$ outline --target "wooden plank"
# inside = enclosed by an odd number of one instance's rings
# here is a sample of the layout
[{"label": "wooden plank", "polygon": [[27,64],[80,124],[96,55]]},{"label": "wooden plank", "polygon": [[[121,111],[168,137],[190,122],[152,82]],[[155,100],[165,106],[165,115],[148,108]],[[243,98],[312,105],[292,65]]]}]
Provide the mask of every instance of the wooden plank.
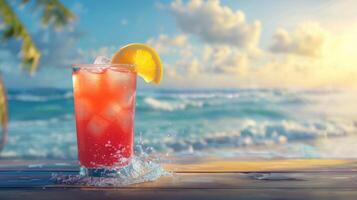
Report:
[{"label": "wooden plank", "polygon": [[[137,184],[124,187],[125,188],[132,188],[173,189],[177,188],[186,189],[268,189],[291,189],[302,188],[306,189],[311,188],[322,189],[326,189],[330,188],[335,189],[357,189],[357,174],[350,172],[333,172],[307,173],[303,172],[295,173],[291,172],[287,173],[265,173],[258,172],[260,173],[178,173],[171,176],[163,177],[156,181]],[[63,183],[51,179],[53,173],[47,172],[16,172],[0,172],[0,188],[95,188],[95,187],[76,184],[61,184]],[[73,173],[63,172],[61,176],[64,178],[68,175],[76,175],[79,173]]]},{"label": "wooden plank", "polygon": [[[301,171],[305,172],[326,171],[346,171],[357,172],[357,160],[342,160],[320,159],[296,159],[288,160],[290,159],[276,160],[236,160],[228,159],[206,158],[184,158],[186,159],[173,158],[170,162],[162,163],[163,167],[169,171],[173,171],[179,173],[185,172],[206,173],[229,172],[288,172],[292,171],[294,172]],[[50,161],[46,160],[42,161],[0,161],[0,171],[49,171],[53,172],[70,171],[78,171],[78,166],[76,161]]]},{"label": "wooden plank", "polygon": [[202,160],[197,163],[180,163],[164,164],[164,168],[177,172],[194,172],[198,173],[217,172],[278,172],[302,171],[306,172],[311,171],[311,172],[318,171],[350,171],[357,172],[357,162],[354,160],[340,160],[318,159],[301,159],[289,160],[286,159],[282,160]]},{"label": "wooden plank", "polygon": [[348,200],[356,200],[357,195],[355,190],[342,190],[320,189],[299,189],[295,190],[277,189],[212,189],[208,190],[194,189],[189,189],[185,190],[179,189],[122,189],[105,189],[97,190],[62,189],[34,189],[4,190],[0,190],[0,199],[13,200],[49,200],[62,200],[83,199],[90,200],[94,199],[123,200],[141,199],[144,200],[193,200],[234,200],[238,199],[253,200],[275,200],[279,199],[286,200],[318,200],[322,199],[327,200],[335,200],[339,199]]},{"label": "wooden plank", "polygon": [[208,158],[200,158],[193,161],[183,159],[164,165],[167,169],[175,171],[174,176],[162,177],[156,181],[137,184],[124,187],[98,187],[79,185],[72,185],[60,184],[51,178],[54,172],[63,176],[78,174],[78,167],[75,162],[52,161],[10,162],[5,163],[0,160],[0,199],[50,199],[54,200],[59,199],[136,199],[168,199],[172,200],[179,199],[238,199],[305,199],[357,199],[357,184],[356,161],[350,160],[223,160]]}]

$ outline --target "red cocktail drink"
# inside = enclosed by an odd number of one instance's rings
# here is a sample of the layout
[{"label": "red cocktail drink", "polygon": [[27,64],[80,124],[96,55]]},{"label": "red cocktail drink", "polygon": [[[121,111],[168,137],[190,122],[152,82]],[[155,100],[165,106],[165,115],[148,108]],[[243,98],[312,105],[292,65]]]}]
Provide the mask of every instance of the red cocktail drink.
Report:
[{"label": "red cocktail drink", "polygon": [[135,111],[136,75],[133,71],[129,70],[130,66],[118,64],[86,64],[84,65],[74,65],[73,70],[73,83],[77,134],[78,150],[78,155],[81,167],[87,169],[95,169],[117,167],[123,166],[127,164],[133,154],[134,117]]}]

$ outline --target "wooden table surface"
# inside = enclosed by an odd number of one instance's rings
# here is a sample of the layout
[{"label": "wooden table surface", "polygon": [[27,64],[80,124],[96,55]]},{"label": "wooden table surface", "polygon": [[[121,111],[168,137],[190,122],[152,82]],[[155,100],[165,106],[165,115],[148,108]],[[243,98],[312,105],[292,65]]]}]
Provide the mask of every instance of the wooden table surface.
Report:
[{"label": "wooden table surface", "polygon": [[162,164],[166,169],[174,172],[172,176],[165,176],[156,181],[137,184],[121,187],[100,187],[62,184],[57,183],[51,178],[53,173],[60,173],[66,175],[78,175],[78,167],[75,162],[65,161],[18,161],[0,160],[0,199],[59,199],[63,200],[76,199],[168,199],[172,200],[179,199],[270,199],[347,199],[357,200],[357,160],[230,160],[222,160],[211,158],[190,158],[188,159],[179,159],[169,164]]}]

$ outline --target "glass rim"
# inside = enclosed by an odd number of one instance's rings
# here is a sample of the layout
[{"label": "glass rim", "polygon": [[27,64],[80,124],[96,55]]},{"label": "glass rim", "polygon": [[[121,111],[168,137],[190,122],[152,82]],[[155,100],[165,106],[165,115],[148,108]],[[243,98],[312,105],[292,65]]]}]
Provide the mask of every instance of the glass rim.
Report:
[{"label": "glass rim", "polygon": [[90,63],[88,64],[72,64],[72,69],[75,70],[82,69],[86,70],[101,69],[99,70],[106,69],[112,69],[116,71],[130,72],[134,73],[135,71],[135,65],[131,64],[94,64]]},{"label": "glass rim", "polygon": [[77,64],[71,64],[72,68],[93,68],[100,67],[98,68],[113,67],[121,67],[132,68],[135,66],[132,64],[111,64],[113,63],[105,64],[95,64],[91,63],[87,64],[79,63]]}]

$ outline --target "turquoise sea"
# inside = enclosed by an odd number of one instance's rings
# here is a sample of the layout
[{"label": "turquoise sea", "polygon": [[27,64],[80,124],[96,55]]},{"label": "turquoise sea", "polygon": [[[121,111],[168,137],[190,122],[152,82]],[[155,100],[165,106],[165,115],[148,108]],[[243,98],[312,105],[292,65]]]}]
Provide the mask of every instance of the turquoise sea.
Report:
[{"label": "turquoise sea", "polygon": [[[357,96],[355,92],[335,90],[301,90],[267,89],[202,90],[138,90],[137,95],[135,138],[137,144],[141,145],[148,151],[168,155],[205,155],[251,157],[346,157],[357,156],[357,153],[351,153],[357,143]],[[41,89],[37,88],[24,90],[13,89],[8,91],[8,95],[10,111],[9,136],[9,141],[3,153],[4,157],[12,158],[77,159],[77,152],[73,102],[73,95],[71,89]]]}]

